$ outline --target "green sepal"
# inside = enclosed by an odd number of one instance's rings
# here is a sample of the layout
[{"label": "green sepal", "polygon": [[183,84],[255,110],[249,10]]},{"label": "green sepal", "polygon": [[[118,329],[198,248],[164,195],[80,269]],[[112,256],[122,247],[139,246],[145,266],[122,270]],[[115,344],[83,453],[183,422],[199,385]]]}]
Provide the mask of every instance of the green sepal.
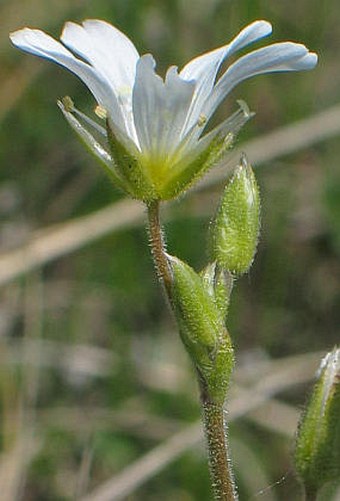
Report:
[{"label": "green sepal", "polygon": [[232,148],[234,137],[230,132],[226,137],[216,136],[206,148],[199,154],[194,157],[192,161],[184,159],[180,162],[180,165],[175,165],[172,170],[173,171],[169,176],[169,178],[162,188],[161,197],[162,200],[171,200],[187,190],[194,184],[214,165],[221,159],[224,153]]},{"label": "green sepal", "polygon": [[215,350],[217,341],[219,334],[223,327],[220,314],[213,299],[205,287],[202,278],[188,265],[179,259],[173,256],[169,256],[169,260],[172,272],[173,279],[172,288],[172,296],[175,306],[176,318],[188,328],[187,343],[194,345],[200,345],[211,352]]},{"label": "green sepal", "polygon": [[72,128],[91,154],[98,160],[101,166],[113,182],[116,185],[124,191],[129,193],[129,189],[127,184],[119,175],[114,165],[112,157],[105,147],[98,141],[95,138],[80,122],[73,114],[74,107],[71,99],[67,95],[63,100],[57,101],[57,103],[67,121]]},{"label": "green sepal", "polygon": [[[245,102],[238,101],[240,108],[230,117],[200,140],[197,146],[198,152],[194,152],[194,157],[191,153],[185,156],[172,166],[168,176],[159,194],[162,200],[171,200],[187,190],[201,178],[209,169],[215,165],[222,159],[226,152],[232,148],[237,134],[242,127],[254,114],[249,109]],[[185,139],[183,143],[185,147]]]},{"label": "green sepal", "polygon": [[243,156],[240,163],[226,187],[214,220],[211,227],[210,240],[210,244],[212,259],[216,261],[219,266],[235,274],[240,275],[248,271],[253,261],[257,246],[260,227],[260,199],[258,186],[252,169],[245,156]]},{"label": "green sepal", "polygon": [[234,278],[231,273],[217,266],[216,262],[208,264],[200,273],[203,280],[204,285],[209,293],[214,299],[215,303],[219,310],[223,319],[227,318]]},{"label": "green sepal", "polygon": [[179,327],[181,338],[212,400],[220,403],[224,402],[233,364],[233,350],[229,335],[224,324],[224,318],[220,311],[203,278],[188,265],[177,258],[172,256],[168,256],[172,274],[172,286],[171,295],[172,305]]},{"label": "green sepal", "polygon": [[132,197],[145,202],[150,202],[159,199],[159,197],[152,182],[149,178],[146,171],[142,166],[138,158],[138,153],[136,150],[136,155],[133,155],[124,144],[123,138],[119,138],[117,133],[114,129],[112,124],[107,121],[107,131],[109,144],[112,156],[116,165],[119,170],[121,175],[130,187],[130,194]]},{"label": "green sepal", "polygon": [[226,328],[222,331],[219,338],[218,348],[217,348],[213,363],[213,369],[205,375],[206,379],[206,386],[209,392],[210,397],[217,403],[223,405],[225,401],[234,365],[234,349],[231,342],[230,336]]},{"label": "green sepal", "polygon": [[323,359],[318,373],[318,377],[300,421],[297,434],[294,458],[297,472],[305,487],[306,493],[311,493],[315,495],[326,482],[340,480],[340,349],[335,348]]}]

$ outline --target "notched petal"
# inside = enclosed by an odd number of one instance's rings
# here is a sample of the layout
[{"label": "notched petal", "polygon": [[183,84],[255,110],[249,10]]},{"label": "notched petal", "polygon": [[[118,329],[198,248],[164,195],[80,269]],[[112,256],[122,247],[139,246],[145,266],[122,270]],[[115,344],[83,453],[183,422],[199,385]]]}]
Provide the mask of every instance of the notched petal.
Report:
[{"label": "notched petal", "polygon": [[144,153],[149,157],[155,158],[170,157],[172,153],[177,147],[180,140],[194,90],[194,83],[185,81],[178,75],[176,67],[172,67],[168,70],[165,81],[155,73],[155,63],[153,57],[147,54],[141,57],[137,65],[136,80],[133,92],[133,113],[138,137],[142,153]]},{"label": "notched petal", "polygon": [[210,116],[215,111],[218,106],[231,91],[234,87],[243,81],[254,76],[274,72],[283,72],[307,70],[314,68],[317,63],[317,57],[315,53],[310,53],[306,47],[302,44],[290,42],[280,42],[254,51],[242,57],[230,66],[217,82],[206,106],[206,113]]},{"label": "notched petal", "polygon": [[[195,91],[191,106],[186,123],[186,132],[190,129],[199,118],[213,88],[217,74],[223,62],[234,53],[259,40],[271,34],[272,30],[271,24],[266,21],[256,21],[243,29],[230,43],[195,58],[181,69],[180,76],[187,80],[195,80]],[[204,113],[209,121],[210,116]]]},{"label": "notched petal", "polygon": [[113,88],[107,78],[102,73],[92,66],[85,62],[84,54],[82,54],[84,60],[79,59],[69,50],[56,40],[42,31],[35,29],[25,28],[12,33],[10,37],[13,44],[17,47],[31,54],[47,59],[64,67],[73,73],[82,80],[92,93],[98,103],[110,112],[120,126],[124,127],[123,115]]}]

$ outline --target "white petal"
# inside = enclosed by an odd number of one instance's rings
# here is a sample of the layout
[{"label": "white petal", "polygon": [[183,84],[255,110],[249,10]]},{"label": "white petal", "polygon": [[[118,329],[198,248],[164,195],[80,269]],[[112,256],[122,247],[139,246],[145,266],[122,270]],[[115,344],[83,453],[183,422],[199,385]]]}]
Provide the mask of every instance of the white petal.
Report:
[{"label": "white petal", "polygon": [[178,76],[176,68],[172,67],[168,70],[165,82],[155,73],[155,61],[151,55],[146,55],[141,57],[137,65],[136,81],[133,93],[133,114],[141,150],[153,155],[161,156],[165,154],[171,154],[176,148],[181,139],[181,135],[194,90],[194,84],[183,80]]},{"label": "white petal", "polygon": [[121,87],[128,86],[132,89],[135,77],[136,64],[139,57],[137,50],[129,39],[115,27],[106,22],[98,20],[85,20],[82,26],[69,22],[65,24],[61,37],[62,42],[72,50],[80,55],[105,76],[118,93]]},{"label": "white petal", "polygon": [[245,28],[228,44],[209,52],[199,56],[190,61],[187,65],[184,66],[180,73],[181,77],[187,80],[200,78],[206,71],[210,72],[213,67],[215,69],[216,64],[221,64],[221,58],[224,58],[245,47],[250,44],[255,42],[271,34],[272,30],[271,24],[265,21],[256,21]]},{"label": "white petal", "polygon": [[304,45],[291,42],[283,42],[274,44],[257,50],[242,57],[229,67],[227,71],[222,76],[217,83],[207,103],[205,110],[205,114],[210,117],[220,103],[235,86],[244,80],[256,75],[274,72],[298,71],[311,69],[317,64],[317,56],[313,53],[309,53],[307,48]]},{"label": "white petal", "polygon": [[132,117],[132,90],[135,78],[136,66],[139,55],[136,49],[130,40],[120,31],[108,23],[98,20],[85,20],[81,26],[71,22],[66,23],[61,38],[62,42],[79,55],[90,63],[96,70],[100,74],[106,79],[114,90],[121,108],[127,130],[134,139],[136,135]]},{"label": "white petal", "polygon": [[78,59],[60,43],[40,30],[25,28],[10,34],[11,41],[14,45],[27,52],[50,60],[63,66],[78,76],[87,86],[94,96],[98,103],[110,112],[115,118],[120,126],[124,128],[121,112],[116,98],[112,89],[106,79],[93,68],[84,62]]},{"label": "white petal", "polygon": [[[69,22],[65,24],[61,39],[67,46],[86,60],[107,80],[113,89],[118,101],[124,121],[125,129],[129,136],[137,143],[136,133],[132,115],[132,90],[135,77],[136,63],[139,58],[139,54],[130,40],[121,32],[111,25],[103,21],[97,20],[85,20],[82,26]],[[115,120],[115,115],[111,113],[112,120]]]},{"label": "white petal", "polygon": [[180,76],[187,80],[194,80],[197,82],[193,101],[186,126],[187,129],[190,129],[198,119],[205,101],[212,91],[217,73],[223,61],[228,57],[237,51],[271,34],[272,30],[271,24],[265,21],[255,21],[242,30],[229,44],[197,57],[188,63],[180,72]]},{"label": "white petal", "polygon": [[177,67],[173,66],[167,70],[165,81],[165,95],[166,105],[171,115],[166,117],[169,125],[167,142],[170,149],[175,146],[175,140],[179,141],[182,139],[186,131],[182,129],[187,119],[188,111],[190,108],[195,90],[195,82],[186,82],[179,76]]},{"label": "white petal", "polygon": [[187,144],[180,145],[179,148],[183,148],[185,154],[173,168],[174,171],[189,162],[193,162],[209,145],[217,136],[228,141],[232,142],[235,138],[240,130],[246,122],[254,116],[254,113],[250,111],[246,103],[242,101],[238,101],[239,109],[217,126],[198,140],[195,135],[193,142],[190,137],[183,139],[184,144],[187,140]]}]

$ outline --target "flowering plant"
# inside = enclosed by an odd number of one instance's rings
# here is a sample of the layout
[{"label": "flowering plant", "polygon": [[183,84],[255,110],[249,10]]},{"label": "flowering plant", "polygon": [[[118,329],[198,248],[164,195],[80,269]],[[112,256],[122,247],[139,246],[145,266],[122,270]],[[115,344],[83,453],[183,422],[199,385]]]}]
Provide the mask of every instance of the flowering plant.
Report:
[{"label": "flowering plant", "polygon": [[310,70],[317,64],[317,56],[301,44],[290,42],[275,43],[243,55],[220,73],[222,64],[235,53],[269,35],[272,29],[267,21],[256,21],[246,27],[228,44],[195,58],[179,70],[171,65],[163,80],[155,71],[155,61],[150,54],[140,56],[132,42],[116,28],[104,21],[86,20],[80,25],[70,22],[66,23],[59,42],[40,30],[25,28],[11,34],[12,44],[28,52],[60,64],[78,76],[88,87],[97,102],[96,115],[103,120],[103,126],[77,109],[70,98],[63,98],[58,104],[68,122],[99,161],[117,186],[130,196],[144,202],[147,207],[151,248],[157,272],[167,294],[184,345],[193,363],[199,384],[205,432],[208,446],[212,484],[216,499],[231,500],[237,497],[228,456],[225,415],[223,409],[234,363],[234,350],[226,324],[229,302],[235,278],[249,270],[255,256],[260,224],[260,197],[255,177],[247,158],[243,157],[226,187],[209,234],[210,259],[205,268],[198,273],[178,258],[167,253],[159,215],[160,202],[175,198],[183,193],[220,159],[231,146],[238,131],[252,115],[245,103],[239,101],[239,110],[209,131],[210,120],[218,107],[236,85],[250,77],[271,72]]}]

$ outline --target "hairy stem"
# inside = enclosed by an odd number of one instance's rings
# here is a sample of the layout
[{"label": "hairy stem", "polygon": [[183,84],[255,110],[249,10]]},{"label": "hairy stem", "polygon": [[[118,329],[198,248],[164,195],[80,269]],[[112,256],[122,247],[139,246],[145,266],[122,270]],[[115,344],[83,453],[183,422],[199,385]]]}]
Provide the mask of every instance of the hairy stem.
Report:
[{"label": "hairy stem", "polygon": [[238,498],[235,485],[233,478],[232,470],[228,455],[227,428],[225,417],[225,412],[221,404],[213,402],[206,393],[203,388],[201,392],[202,416],[205,435],[208,449],[210,472],[214,496],[216,500],[227,501],[234,501]]},{"label": "hairy stem", "polygon": [[160,205],[159,201],[149,202],[147,207],[148,211],[149,230],[149,234],[151,249],[157,273],[159,279],[163,284],[170,300],[171,288],[171,274],[168,262],[165,253],[166,250],[164,237],[160,221],[159,207]]},{"label": "hairy stem", "polygon": [[[226,424],[224,418],[223,405],[215,403],[211,400],[200,377],[198,377],[201,387],[201,393],[202,415],[209,456],[209,461],[213,492],[216,500],[227,501],[235,501],[237,498],[227,452]],[[158,277],[163,284],[171,305],[171,286],[172,280],[171,273],[166,255],[166,251],[164,237],[160,221],[159,208],[160,202],[156,201],[148,204],[147,208],[148,212],[149,234],[151,249]]]}]

